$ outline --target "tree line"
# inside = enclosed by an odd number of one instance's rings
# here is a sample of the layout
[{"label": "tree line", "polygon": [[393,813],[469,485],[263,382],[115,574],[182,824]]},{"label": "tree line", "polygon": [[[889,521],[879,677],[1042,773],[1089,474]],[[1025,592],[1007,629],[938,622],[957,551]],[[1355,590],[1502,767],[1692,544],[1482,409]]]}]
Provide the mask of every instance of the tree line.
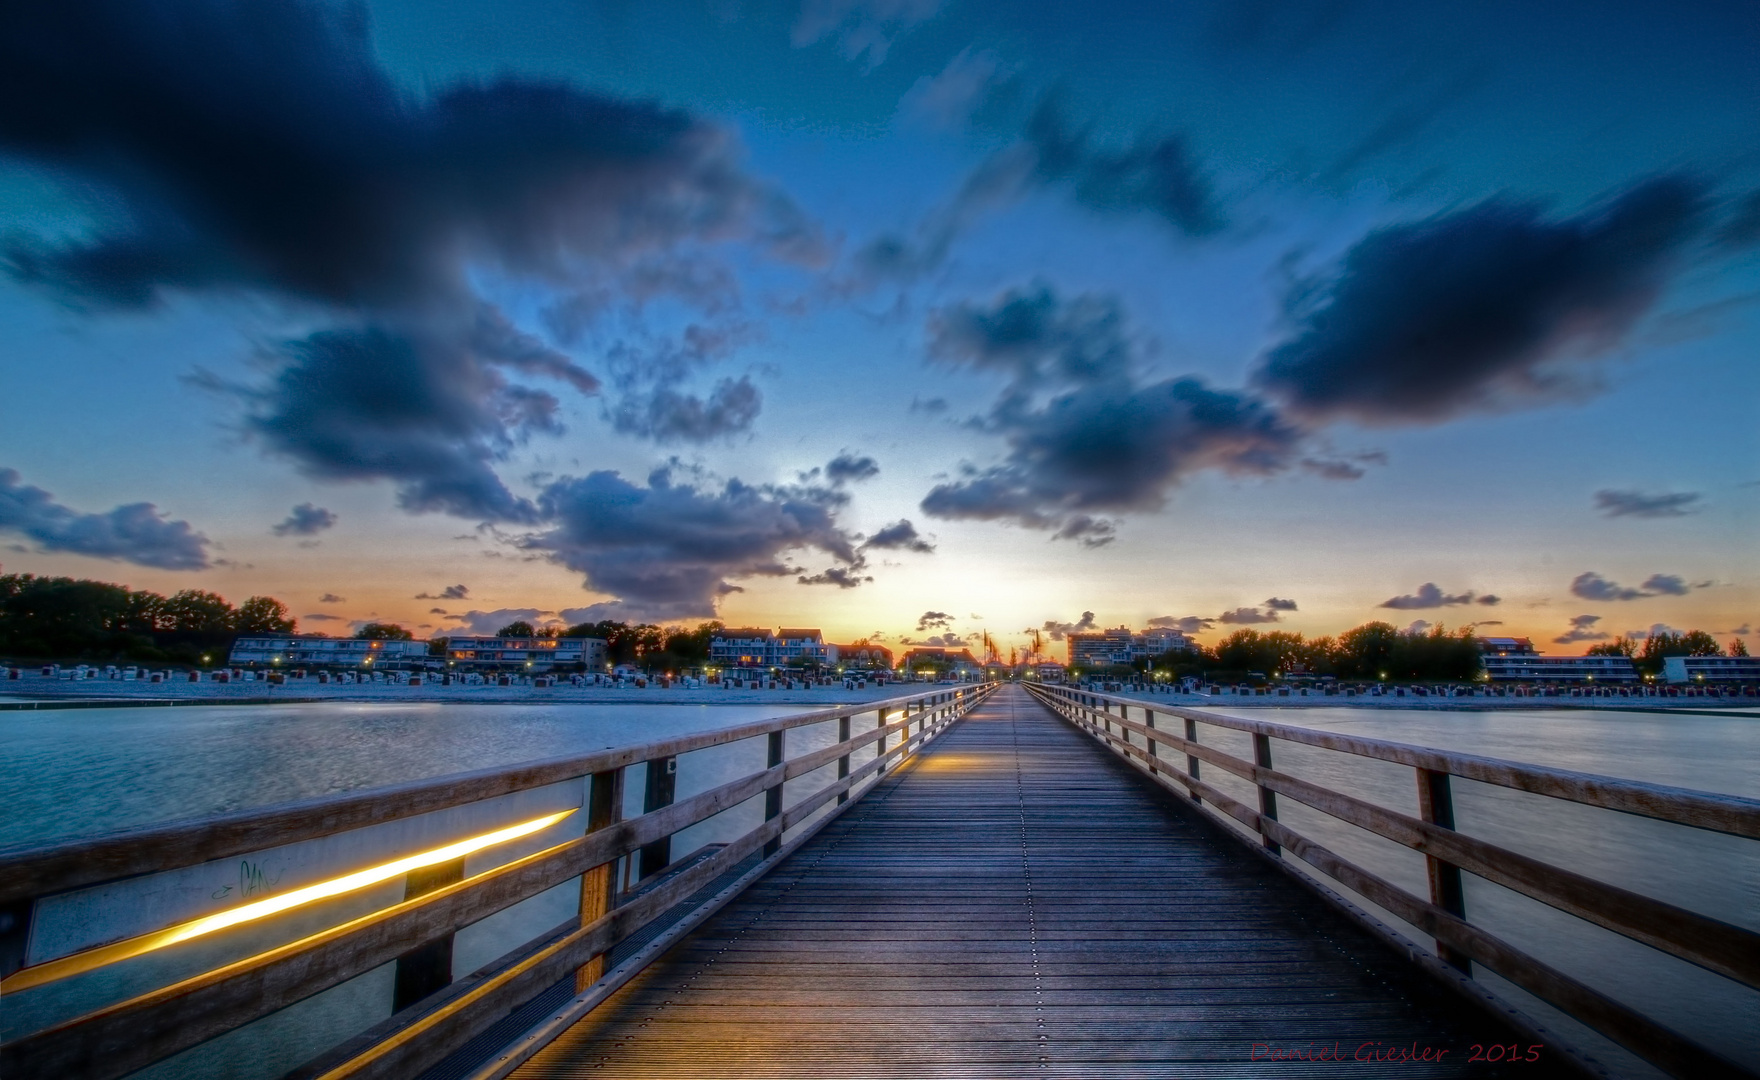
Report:
[{"label": "tree line", "polygon": [[[1219,682],[1245,682],[1253,672],[1268,678],[1302,672],[1344,680],[1461,682],[1473,679],[1482,671],[1481,648],[1472,627],[1450,631],[1440,625],[1423,630],[1400,630],[1387,622],[1370,622],[1338,635],[1306,638],[1300,633],[1282,631],[1260,632],[1249,628],[1236,631],[1209,649],[1201,646],[1194,652],[1172,652],[1136,663],[1138,668],[1173,672],[1177,676],[1193,675]],[[1639,675],[1661,676],[1666,657],[1726,655],[1714,637],[1703,630],[1680,632],[1659,631],[1642,639],[1624,637],[1590,647],[1587,655],[1622,655],[1632,658]],[[1746,644],[1739,637],[1732,642],[1727,655],[1747,656]]]},{"label": "tree line", "polygon": [[1745,641],[1741,638],[1733,639],[1727,653],[1711,634],[1697,629],[1683,632],[1658,631],[1641,639],[1625,636],[1591,646],[1587,651],[1588,655],[1615,656],[1622,655],[1630,658],[1641,675],[1659,676],[1663,671],[1665,658],[1672,656],[1749,656]]},{"label": "tree line", "polygon": [[1480,671],[1480,646],[1470,626],[1452,632],[1439,625],[1422,631],[1401,630],[1385,622],[1371,622],[1334,636],[1308,638],[1299,632],[1279,631],[1261,632],[1248,627],[1235,631],[1212,647],[1200,647],[1194,652],[1170,652],[1141,665],[1174,672],[1176,676],[1195,675],[1217,682],[1246,682],[1255,674],[1265,678],[1300,673],[1362,681],[1463,681],[1473,679]]},{"label": "tree line", "polygon": [[183,590],[169,596],[101,581],[22,574],[0,574],[0,655],[18,658],[113,661],[120,660],[182,663],[223,662],[234,638],[242,634],[285,633],[297,629],[284,604],[270,596],[252,596],[236,607],[219,594],[197,589]]}]

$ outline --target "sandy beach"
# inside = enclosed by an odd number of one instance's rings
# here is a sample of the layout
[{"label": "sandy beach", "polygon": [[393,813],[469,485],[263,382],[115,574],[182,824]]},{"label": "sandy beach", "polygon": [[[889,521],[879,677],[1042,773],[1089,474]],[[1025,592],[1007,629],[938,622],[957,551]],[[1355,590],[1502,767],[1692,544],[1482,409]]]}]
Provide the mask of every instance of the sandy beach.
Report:
[{"label": "sandy beach", "polygon": [[[290,679],[280,686],[259,680],[233,683],[49,678],[27,670],[19,679],[0,681],[0,710],[37,707],[93,707],[130,704],[146,705],[261,704],[305,702],[430,702],[540,704],[778,705],[796,707],[827,707],[953,689],[955,684],[893,683],[853,690],[836,686],[789,689],[764,689],[708,687],[557,686],[421,685],[319,683],[316,679]],[[1753,698],[1679,697],[1516,697],[1357,695],[1221,695],[1127,692],[1117,695],[1175,706],[1214,709],[1299,709],[1340,707],[1412,710],[1594,709],[1649,711],[1736,711],[1760,716],[1760,703]]]}]

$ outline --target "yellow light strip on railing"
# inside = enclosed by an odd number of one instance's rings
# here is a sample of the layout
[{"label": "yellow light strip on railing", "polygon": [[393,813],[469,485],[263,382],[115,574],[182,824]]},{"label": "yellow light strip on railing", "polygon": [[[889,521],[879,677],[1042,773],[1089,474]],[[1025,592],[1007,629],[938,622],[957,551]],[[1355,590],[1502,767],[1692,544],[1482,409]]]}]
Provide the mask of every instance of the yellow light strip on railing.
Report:
[{"label": "yellow light strip on railing", "polygon": [[417,854],[173,926],[22,969],[0,981],[0,993],[17,992],[91,970],[324,899],[357,891],[421,868],[459,859],[472,853],[538,832],[577,812],[572,808]]}]

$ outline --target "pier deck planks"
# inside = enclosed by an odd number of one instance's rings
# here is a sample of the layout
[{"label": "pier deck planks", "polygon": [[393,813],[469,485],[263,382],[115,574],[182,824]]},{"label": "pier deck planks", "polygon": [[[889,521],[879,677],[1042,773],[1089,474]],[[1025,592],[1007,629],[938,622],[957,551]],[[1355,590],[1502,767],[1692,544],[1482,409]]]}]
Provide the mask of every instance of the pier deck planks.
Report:
[{"label": "pier deck planks", "polygon": [[[1548,1076],[1564,1063],[1548,1049],[1539,1065],[1489,1066],[1465,1062],[1472,1043],[1521,1041],[1491,1016],[1460,1001],[1262,860],[1224,841],[1017,687],[1006,687],[793,856],[515,1073],[518,1080],[594,1077],[1138,1077],[1353,1076],[1384,1072],[1408,1076]],[[1446,1048],[1443,1063],[1367,1065],[1348,1060],[1360,1043]],[[1339,1044],[1344,1062],[1252,1061],[1254,1043],[1293,1048]]]}]

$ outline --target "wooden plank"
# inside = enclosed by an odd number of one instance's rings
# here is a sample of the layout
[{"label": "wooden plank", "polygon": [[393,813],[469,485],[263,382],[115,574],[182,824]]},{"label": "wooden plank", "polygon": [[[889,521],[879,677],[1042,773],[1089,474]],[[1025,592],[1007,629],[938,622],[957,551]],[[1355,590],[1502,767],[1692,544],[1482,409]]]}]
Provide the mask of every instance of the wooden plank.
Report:
[{"label": "wooden plank", "polygon": [[[601,954],[753,853],[779,840],[788,822],[786,814],[771,818],[702,861],[682,871],[643,895],[454,999],[359,1056],[323,1074],[320,1080],[387,1080],[414,1075],[435,1064],[497,1022],[586,957]],[[783,766],[777,764],[758,776],[780,784]],[[810,838],[810,834],[769,857],[776,861]]]},{"label": "wooden plank", "polygon": [[[1250,829],[1277,842],[1295,856],[1464,955],[1479,962],[1674,1075],[1679,1077],[1753,1075],[1730,1061],[1541,962],[1436,905],[1419,899],[1274,820],[1256,813],[1239,803],[1223,804],[1207,786],[1176,775],[1172,778],[1210,801]],[[1396,830],[1408,839],[1417,834],[1424,839],[1420,850],[1436,850],[1438,854],[1488,878],[1500,871],[1488,863],[1475,867],[1476,855],[1498,859],[1505,869],[1526,857],[1269,770],[1255,770],[1254,781],[1383,835]],[[1588,894],[1603,897],[1610,886],[1584,878]],[[1753,936],[1747,931],[1716,922],[1713,930]],[[1566,872],[1526,859],[1546,874],[1565,876]],[[1669,906],[1629,893],[1624,895],[1643,905]],[[1637,922],[1650,923],[1658,914],[1649,909]],[[1164,776],[1153,776],[1158,783],[1172,786]],[[1689,919],[1713,923],[1688,911]],[[1690,933],[1705,934],[1705,927],[1695,927]]]},{"label": "wooden plank", "polygon": [[[1294,1036],[1468,1041],[1504,1031],[1498,1017],[1462,1010],[1329,913],[1316,925],[1312,897],[1270,865],[1215,846],[1199,827],[1175,816],[1090,743],[1015,688],[1005,688],[954,726],[938,731],[927,752],[869,784],[870,796],[512,1074],[525,1080],[582,1076],[675,1076],[1198,1075],[1180,1063],[1206,1061],[1234,1076],[1245,1074],[1250,1043]],[[1257,823],[1258,813],[1195,781],[1203,795]]]},{"label": "wooden plank", "polygon": [[[1267,790],[1284,793],[1318,810],[1425,854],[1439,865],[1455,868],[1456,905],[1440,905],[1459,915],[1459,868],[1749,986],[1760,987],[1760,934],[1541,861],[1431,823],[1416,819],[1272,770],[1263,769],[1204,747],[1206,759]],[[1137,747],[1124,747],[1114,739],[1113,744],[1148,764],[1147,754]]]}]

